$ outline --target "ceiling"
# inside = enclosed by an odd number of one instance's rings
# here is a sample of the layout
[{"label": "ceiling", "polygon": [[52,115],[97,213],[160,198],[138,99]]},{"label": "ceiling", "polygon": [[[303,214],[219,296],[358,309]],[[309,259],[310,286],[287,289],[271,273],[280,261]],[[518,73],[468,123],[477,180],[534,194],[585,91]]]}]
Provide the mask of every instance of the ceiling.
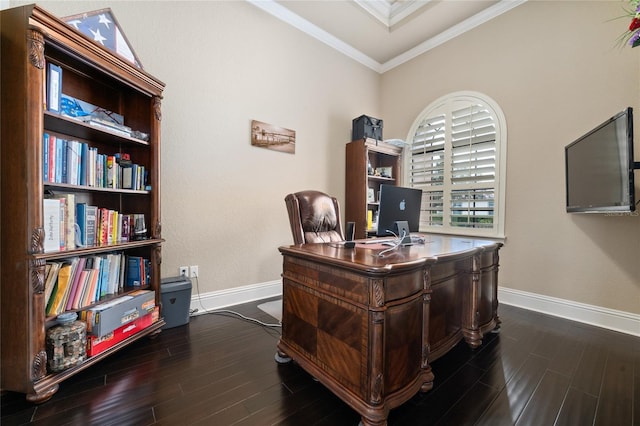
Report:
[{"label": "ceiling", "polygon": [[327,44],[378,72],[382,73],[399,65],[525,2],[527,0],[246,0],[256,6]]}]

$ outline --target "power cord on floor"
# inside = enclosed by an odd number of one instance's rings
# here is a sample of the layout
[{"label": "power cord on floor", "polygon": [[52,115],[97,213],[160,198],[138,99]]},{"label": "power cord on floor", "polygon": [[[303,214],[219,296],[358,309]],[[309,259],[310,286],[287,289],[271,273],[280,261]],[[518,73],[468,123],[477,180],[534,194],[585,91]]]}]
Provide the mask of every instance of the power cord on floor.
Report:
[{"label": "power cord on floor", "polygon": [[[238,312],[230,310],[224,309],[213,310],[209,310],[204,307],[202,303],[201,298],[199,287],[199,281],[197,276],[192,278],[196,280],[196,289],[198,302],[204,314],[213,314],[222,315],[226,316],[231,315],[247,321],[255,323],[264,327],[273,328],[282,328],[281,324],[277,323],[268,323],[261,321],[257,319],[248,317]],[[199,312],[198,308],[189,310],[189,315],[192,316]]]}]

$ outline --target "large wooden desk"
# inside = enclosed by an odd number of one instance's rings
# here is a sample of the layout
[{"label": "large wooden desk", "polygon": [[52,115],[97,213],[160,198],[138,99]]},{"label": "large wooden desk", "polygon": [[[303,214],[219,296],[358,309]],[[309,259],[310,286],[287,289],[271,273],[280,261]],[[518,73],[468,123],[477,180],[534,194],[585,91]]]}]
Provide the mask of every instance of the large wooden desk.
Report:
[{"label": "large wooden desk", "polygon": [[402,404],[418,392],[432,389],[434,376],[429,363],[445,354],[463,338],[473,348],[481,345],[483,334],[498,328],[497,301],[498,252],[502,244],[494,241],[429,235],[425,235],[425,243],[399,248],[380,257],[380,252],[387,248],[377,244],[359,244],[349,250],[339,243],[309,244],[280,247],[283,258],[283,306],[282,335],[278,343],[277,359],[281,361],[291,358],[348,404],[362,416],[362,425],[385,425],[389,410]]}]

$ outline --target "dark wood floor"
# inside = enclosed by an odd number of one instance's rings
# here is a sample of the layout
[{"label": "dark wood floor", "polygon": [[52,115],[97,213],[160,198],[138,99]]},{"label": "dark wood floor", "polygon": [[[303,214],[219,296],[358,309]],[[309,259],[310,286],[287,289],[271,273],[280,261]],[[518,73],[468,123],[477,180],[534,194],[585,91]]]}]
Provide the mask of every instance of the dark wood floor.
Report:
[{"label": "dark wood floor", "polygon": [[[201,315],[192,318],[189,325],[164,330],[156,339],[144,339],[61,384],[59,392],[49,401],[37,406],[27,403],[21,394],[3,393],[1,399],[1,425],[236,425],[240,426],[283,425],[323,426],[358,425],[359,416],[295,364],[279,365],[273,360],[279,332],[237,318],[219,315]],[[434,362],[435,384],[433,390],[416,396],[390,413],[388,425],[591,425],[640,426],[640,338],[613,332],[508,306],[501,305],[499,311],[502,321],[502,333],[486,337],[482,347],[473,352],[462,343],[446,356]],[[240,313],[269,322],[275,320],[255,307],[261,302],[233,307]]]}]

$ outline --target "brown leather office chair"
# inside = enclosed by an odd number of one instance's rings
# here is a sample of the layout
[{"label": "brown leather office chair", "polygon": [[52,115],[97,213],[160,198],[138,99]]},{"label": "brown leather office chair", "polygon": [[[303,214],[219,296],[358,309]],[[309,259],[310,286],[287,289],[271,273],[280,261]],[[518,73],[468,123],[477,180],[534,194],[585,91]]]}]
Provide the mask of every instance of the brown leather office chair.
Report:
[{"label": "brown leather office chair", "polygon": [[306,190],[286,195],[285,200],[287,208],[294,241],[295,244],[344,241],[344,236],[341,224],[340,215],[340,208],[337,199],[319,191],[311,190]]}]

